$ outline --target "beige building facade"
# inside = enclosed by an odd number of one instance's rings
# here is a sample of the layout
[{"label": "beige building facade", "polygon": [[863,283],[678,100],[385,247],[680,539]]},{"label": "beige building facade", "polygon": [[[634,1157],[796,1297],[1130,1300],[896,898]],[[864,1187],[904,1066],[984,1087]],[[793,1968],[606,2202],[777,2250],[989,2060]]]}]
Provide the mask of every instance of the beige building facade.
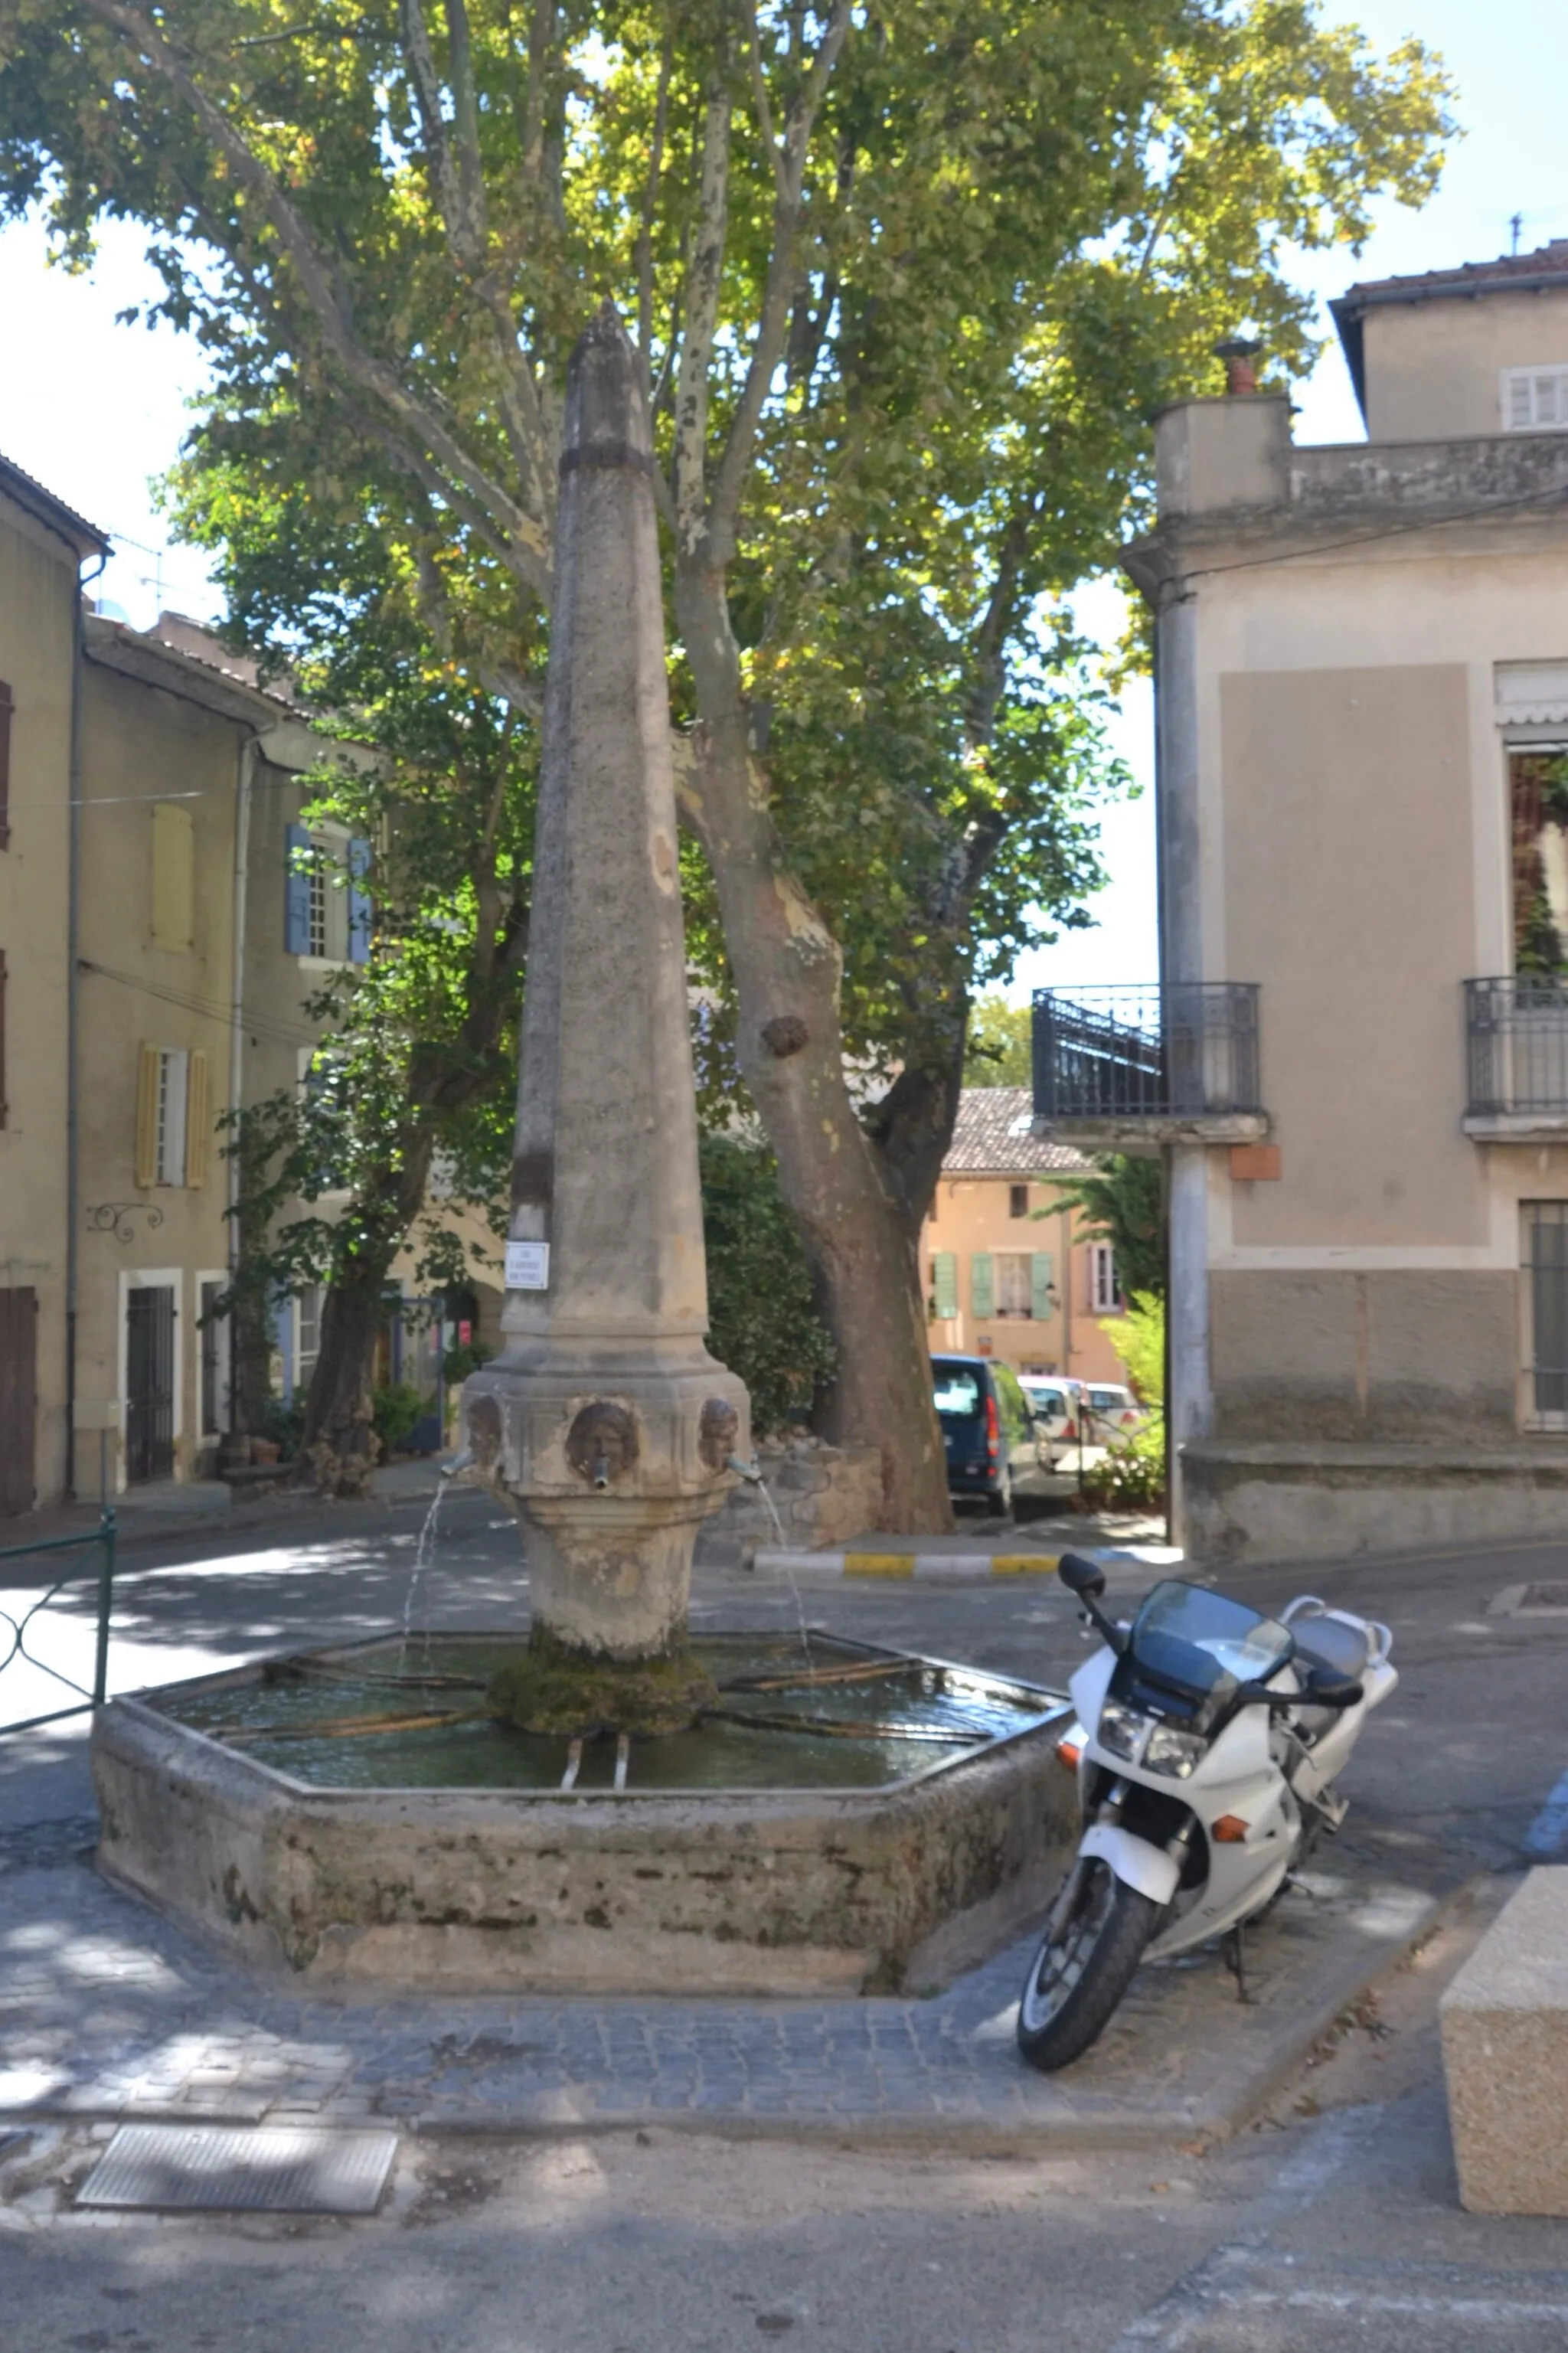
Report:
[{"label": "beige building facade", "polygon": [[1090,1382],[1124,1383],[1127,1377],[1110,1334],[1124,1307],[1113,1252],[1106,1240],[1085,1233],[1082,1215],[1062,1198],[1063,1180],[1089,1173],[1090,1164],[1072,1147],[1035,1136],[1028,1090],[995,1087],[963,1090],[951,1145],[920,1242],[931,1352],[994,1356],[1021,1374],[1062,1374]]},{"label": "beige building facade", "polygon": [[1165,1150],[1171,1164],[1173,1410],[1184,1533],[1201,1558],[1275,1558],[1560,1529],[1568,1519],[1568,241],[1492,265],[1352,289],[1334,310],[1370,429],[1365,444],[1298,448],[1285,396],[1238,392],[1171,409],[1158,420],[1159,522],[1127,565],[1156,612],[1162,937],[1158,990],[1119,997],[1058,991],[1041,1003],[1041,1131],[1056,1140]]},{"label": "beige building facade", "polygon": [[[211,1472],[228,1413],[228,1334],[205,1316],[226,1282],[231,1256],[231,1167],[221,1154],[221,1116],[300,1075],[316,1037],[302,1005],[329,958],[310,954],[310,907],[285,907],[310,789],[300,775],[330,748],[204,633],[171,619],[144,634],[92,613],[82,593],[108,542],[39,484],[0,460],[0,728],[5,790],[0,844],[0,1516]],[[334,935],[325,945],[346,958],[353,944]]]}]

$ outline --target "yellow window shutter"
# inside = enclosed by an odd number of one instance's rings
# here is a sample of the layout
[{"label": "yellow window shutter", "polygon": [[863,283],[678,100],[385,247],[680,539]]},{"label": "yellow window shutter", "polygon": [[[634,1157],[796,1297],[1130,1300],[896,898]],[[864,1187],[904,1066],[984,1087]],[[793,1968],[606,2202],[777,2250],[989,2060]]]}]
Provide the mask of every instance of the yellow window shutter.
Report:
[{"label": "yellow window shutter", "polygon": [[185,1183],[188,1188],[204,1184],[207,1171],[209,1133],[211,1123],[208,1089],[208,1061],[205,1052],[194,1050],[188,1055],[185,1146]]},{"label": "yellow window shutter", "polygon": [[194,944],[194,904],[195,899],[194,821],[187,808],[160,802],[153,807],[153,943],[156,947],[188,951]]},{"label": "yellow window shutter", "polygon": [[161,1053],[157,1046],[144,1044],[140,1047],[137,1078],[134,1183],[139,1189],[154,1186],[157,1175],[157,1135]]}]

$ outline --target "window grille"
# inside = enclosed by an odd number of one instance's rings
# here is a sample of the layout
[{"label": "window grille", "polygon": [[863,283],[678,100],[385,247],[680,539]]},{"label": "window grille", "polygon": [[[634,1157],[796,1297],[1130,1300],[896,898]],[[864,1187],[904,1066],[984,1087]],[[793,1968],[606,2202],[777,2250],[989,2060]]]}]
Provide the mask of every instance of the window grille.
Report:
[{"label": "window grille", "polygon": [[996,1313],[1003,1317],[1029,1317],[1032,1314],[1031,1257],[1027,1252],[1005,1252],[996,1256]]}]

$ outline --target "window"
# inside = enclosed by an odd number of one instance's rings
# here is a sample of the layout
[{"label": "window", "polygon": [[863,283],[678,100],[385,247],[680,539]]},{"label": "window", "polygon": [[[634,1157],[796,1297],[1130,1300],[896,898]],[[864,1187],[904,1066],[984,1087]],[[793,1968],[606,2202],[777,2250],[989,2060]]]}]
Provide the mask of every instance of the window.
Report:
[{"label": "window", "polygon": [[1544,747],[1511,751],[1509,759],[1510,799],[1515,972],[1554,974],[1568,968],[1568,754],[1561,748]]},{"label": "window", "polygon": [[1503,429],[1510,432],[1568,429],[1568,364],[1503,369],[1501,375],[1501,410]]},{"label": "window", "polygon": [[154,947],[188,952],[194,944],[195,871],[195,832],[193,818],[187,809],[170,804],[156,804],[152,810],[153,839],[152,937]]},{"label": "window", "polygon": [[1009,1216],[1014,1219],[1021,1219],[1027,1216],[1029,1208],[1029,1188],[1027,1183],[1009,1185]]},{"label": "window", "polygon": [[7,848],[9,837],[9,794],[11,729],[14,703],[12,690],[6,682],[0,681],[0,851]]},{"label": "window", "polygon": [[1113,1247],[1108,1242],[1094,1242],[1089,1245],[1090,1311],[1098,1314],[1114,1314],[1122,1311],[1123,1302],[1120,1290]]},{"label": "window", "polygon": [[323,1288],[319,1282],[305,1286],[298,1295],[296,1303],[295,1398],[302,1398],[309,1388],[320,1354]]},{"label": "window", "polygon": [[1023,1252],[1005,1252],[996,1256],[996,1313],[1003,1317],[1029,1317],[1032,1314],[1032,1292],[1030,1255]]},{"label": "window", "polygon": [[978,1416],[982,1409],[981,1388],[975,1374],[963,1367],[938,1363],[933,1368],[933,1398],[937,1413],[944,1418],[968,1419]]},{"label": "window", "polygon": [[1568,1427],[1568,1202],[1522,1202],[1526,1365],[1526,1419],[1531,1428],[1559,1430]]},{"label": "window", "polygon": [[200,1435],[206,1437],[221,1434],[226,1427],[228,1331],[227,1320],[216,1318],[212,1312],[226,1285],[223,1277],[203,1276],[199,1282]]},{"label": "window", "polygon": [[369,960],[373,902],[362,884],[371,867],[370,841],[292,823],[286,828],[285,952],[323,962],[362,964]]},{"label": "window", "polygon": [[139,1059],[136,1111],[135,1183],[141,1189],[155,1186],[196,1187],[205,1181],[211,1120],[205,1053],[191,1050],[143,1045]]}]

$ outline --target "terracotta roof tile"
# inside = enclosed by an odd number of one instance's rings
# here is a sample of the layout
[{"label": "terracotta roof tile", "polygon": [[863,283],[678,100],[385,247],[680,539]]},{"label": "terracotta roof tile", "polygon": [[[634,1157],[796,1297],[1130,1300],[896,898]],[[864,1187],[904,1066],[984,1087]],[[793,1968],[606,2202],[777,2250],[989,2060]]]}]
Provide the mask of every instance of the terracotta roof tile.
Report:
[{"label": "terracotta roof tile", "polygon": [[1568,285],[1568,239],[1558,238],[1530,252],[1506,255],[1486,261],[1462,264],[1450,269],[1355,283],[1338,301],[1351,310],[1367,297],[1394,297],[1416,301],[1434,296],[1503,290],[1510,280],[1562,278]]},{"label": "terracotta roof tile", "polygon": [[1072,1146],[1035,1137],[1032,1133],[1031,1092],[1023,1087],[965,1088],[962,1092],[952,1142],[942,1167],[942,1176],[989,1175],[1023,1178],[1034,1176],[1074,1176],[1089,1172],[1094,1165]]}]

